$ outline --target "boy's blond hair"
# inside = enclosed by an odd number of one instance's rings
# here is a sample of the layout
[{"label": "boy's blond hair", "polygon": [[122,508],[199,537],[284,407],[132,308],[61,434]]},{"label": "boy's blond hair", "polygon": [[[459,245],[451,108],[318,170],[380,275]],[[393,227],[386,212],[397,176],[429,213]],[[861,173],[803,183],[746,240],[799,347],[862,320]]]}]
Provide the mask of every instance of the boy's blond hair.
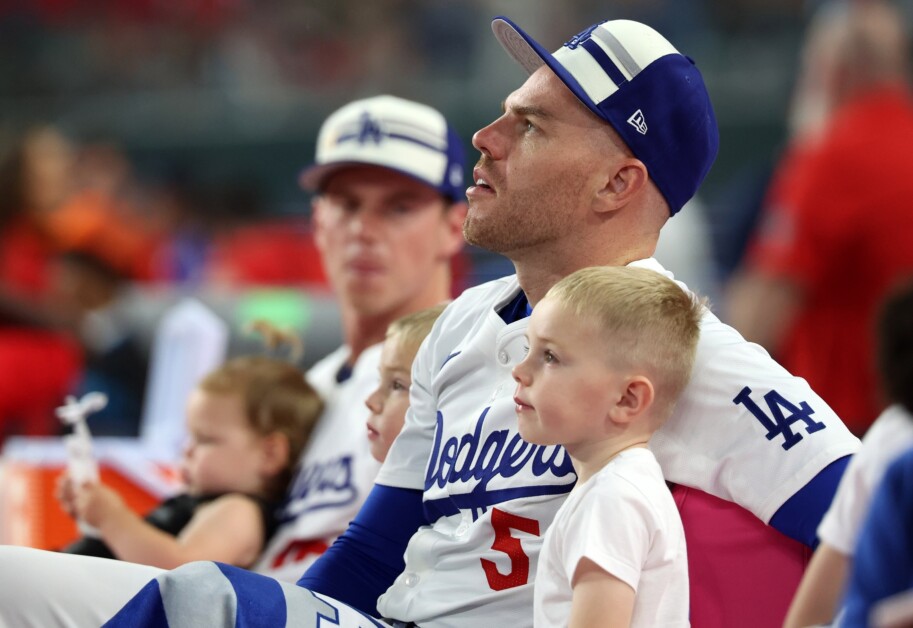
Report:
[{"label": "boy's blond hair", "polygon": [[614,369],[643,371],[654,384],[655,396],[653,417],[662,422],[671,414],[678,397],[690,378],[700,331],[699,326],[705,303],[682,289],[673,281],[655,271],[634,267],[592,267],[580,270],[562,279],[550,289],[545,298],[557,303],[578,317],[597,326],[606,340],[607,358]]},{"label": "boy's blond hair", "polygon": [[281,359],[264,356],[241,356],[229,360],[205,376],[198,385],[199,389],[208,393],[220,395],[237,395],[241,397],[248,426],[259,435],[264,436],[277,432],[285,436],[289,445],[289,464],[287,469],[274,480],[268,488],[269,498],[280,498],[292,476],[292,470],[297,462],[323,410],[324,404],[318,393],[306,380],[303,371],[293,364]]},{"label": "boy's blond hair", "polygon": [[394,320],[387,328],[386,340],[396,337],[401,346],[412,353],[416,352],[424,339],[430,332],[436,320],[449,303],[445,302],[440,304],[418,311]]}]

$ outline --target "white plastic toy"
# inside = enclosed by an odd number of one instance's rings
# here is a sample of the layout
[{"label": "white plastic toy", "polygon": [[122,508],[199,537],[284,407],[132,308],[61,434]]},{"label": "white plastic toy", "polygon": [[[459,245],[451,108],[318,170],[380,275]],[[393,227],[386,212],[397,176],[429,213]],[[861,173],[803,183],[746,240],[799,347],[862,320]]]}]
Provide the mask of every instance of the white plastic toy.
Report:
[{"label": "white plastic toy", "polygon": [[[79,400],[72,396],[67,396],[65,405],[56,409],[56,413],[63,423],[72,426],[73,432],[63,437],[68,456],[67,472],[72,481],[77,484],[88,482],[96,482],[99,477],[97,463],[93,455],[91,434],[88,428],[87,421],[88,415],[101,410],[107,405],[107,396],[99,392],[92,392],[85,395]],[[81,532],[87,536],[98,536],[97,530],[80,520],[78,524]]]}]

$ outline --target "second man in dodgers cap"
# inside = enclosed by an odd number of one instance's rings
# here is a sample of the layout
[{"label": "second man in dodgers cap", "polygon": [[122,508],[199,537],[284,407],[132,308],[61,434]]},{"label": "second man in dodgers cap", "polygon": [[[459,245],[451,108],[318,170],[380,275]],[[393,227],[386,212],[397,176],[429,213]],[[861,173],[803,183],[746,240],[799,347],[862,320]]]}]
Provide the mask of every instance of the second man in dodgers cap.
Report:
[{"label": "second man in dodgers cap", "polygon": [[[319,130],[314,162],[302,171],[299,178],[302,187],[316,193],[311,206],[315,236],[325,270],[337,292],[347,294],[354,310],[375,322],[364,334],[346,334],[355,356],[369,344],[382,340],[387,324],[397,318],[434,303],[442,285],[447,287],[444,298],[450,296],[451,271],[450,260],[464,245],[459,233],[465,214],[464,147],[453,128],[436,108],[388,94],[352,101],[329,115]],[[343,311],[343,327],[351,326]],[[364,343],[352,335],[368,337]]]}]

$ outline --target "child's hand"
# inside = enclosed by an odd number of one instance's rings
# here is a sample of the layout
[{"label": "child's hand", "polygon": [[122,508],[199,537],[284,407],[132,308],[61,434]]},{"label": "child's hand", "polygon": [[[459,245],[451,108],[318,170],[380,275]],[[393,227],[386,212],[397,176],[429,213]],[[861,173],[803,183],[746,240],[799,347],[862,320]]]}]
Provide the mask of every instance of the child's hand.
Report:
[{"label": "child's hand", "polygon": [[127,508],[121,497],[111,489],[100,483],[84,483],[77,488],[76,495],[76,507],[79,518],[95,528],[101,528],[104,523],[112,520]]},{"label": "child's hand", "polygon": [[75,489],[73,481],[68,474],[64,473],[57,478],[55,496],[63,510],[72,518],[76,519],[75,494]]},{"label": "child's hand", "polygon": [[64,509],[72,516],[96,528],[101,528],[105,522],[109,522],[128,508],[120,496],[115,492],[101,483],[94,483],[86,482],[78,486],[67,477],[61,484],[58,496]]}]

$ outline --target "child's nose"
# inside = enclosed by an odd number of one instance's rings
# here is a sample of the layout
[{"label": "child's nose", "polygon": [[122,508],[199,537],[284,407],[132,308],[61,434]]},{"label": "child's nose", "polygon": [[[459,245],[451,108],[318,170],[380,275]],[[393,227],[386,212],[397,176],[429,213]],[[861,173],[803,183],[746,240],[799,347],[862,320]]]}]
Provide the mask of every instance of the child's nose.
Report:
[{"label": "child's nose", "polygon": [[527,361],[528,360],[524,359],[511,369],[512,376],[515,381],[520,384],[527,384],[529,380],[527,371],[526,366]]},{"label": "child's nose", "polygon": [[372,413],[376,414],[380,414],[383,408],[380,392],[379,390],[375,390],[366,400],[365,403],[367,407]]}]

